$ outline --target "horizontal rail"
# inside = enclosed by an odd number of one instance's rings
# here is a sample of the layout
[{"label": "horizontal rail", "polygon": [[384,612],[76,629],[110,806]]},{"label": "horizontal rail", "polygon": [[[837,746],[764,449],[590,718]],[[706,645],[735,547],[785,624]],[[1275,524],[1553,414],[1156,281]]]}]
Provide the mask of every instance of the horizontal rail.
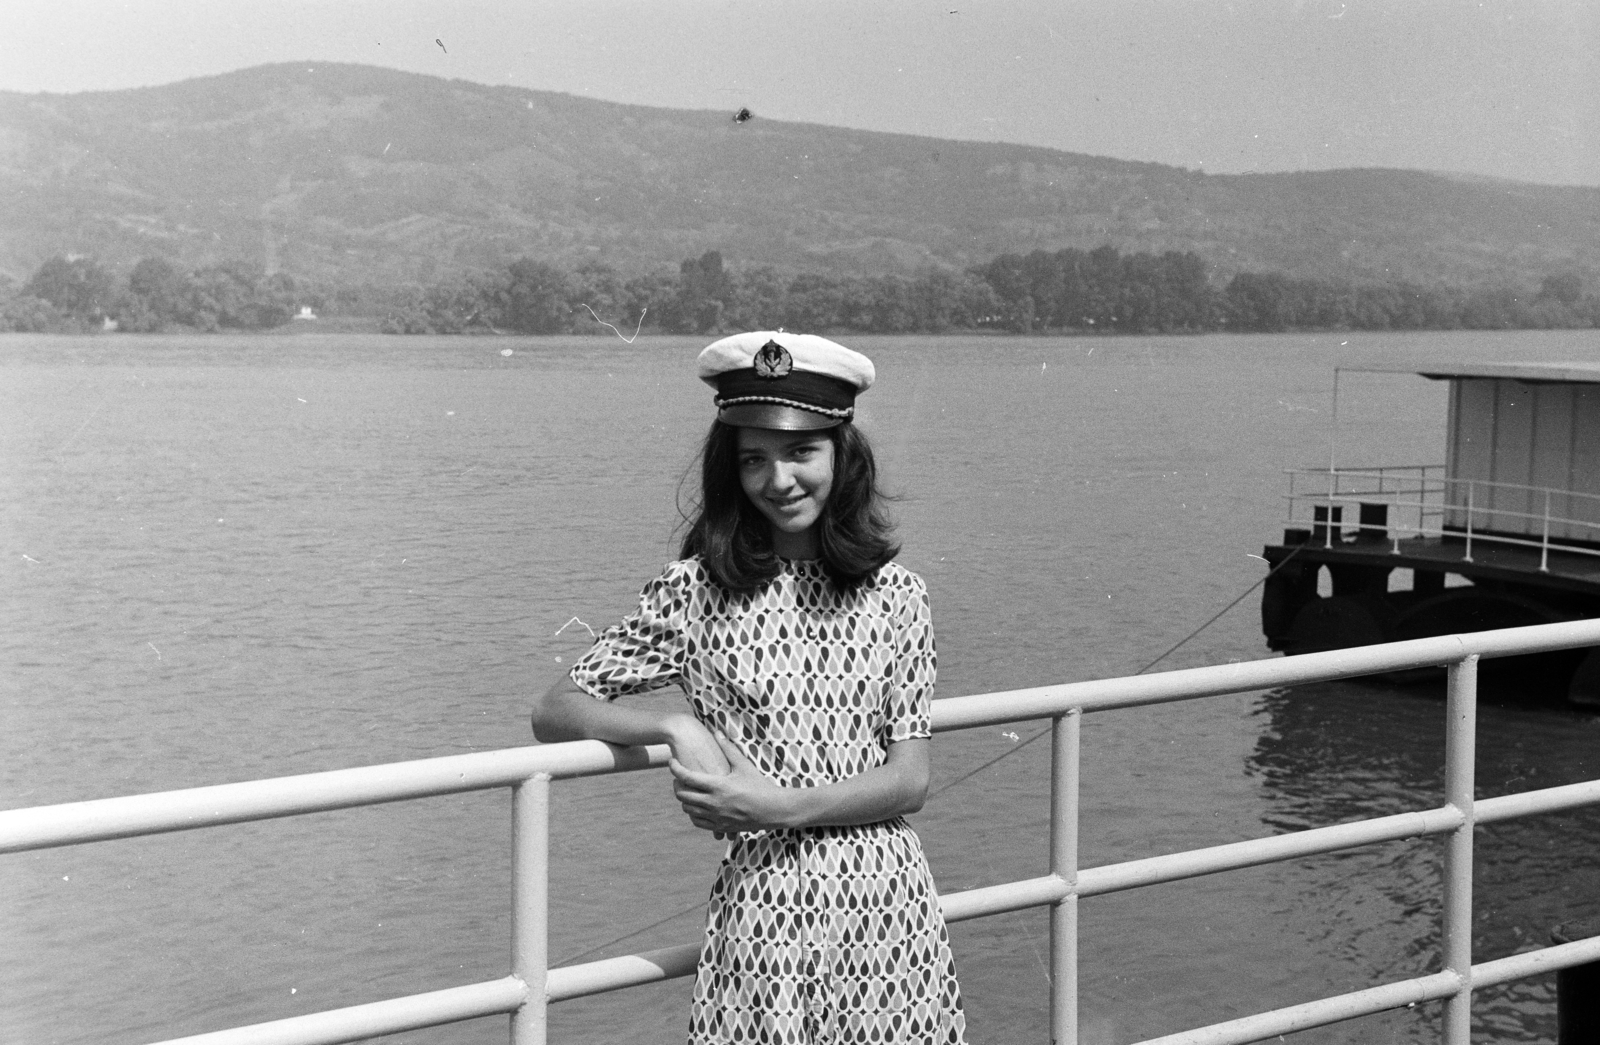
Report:
[{"label": "horizontal rail", "polygon": [[579,965],[550,969],[547,978],[547,998],[552,1003],[690,975],[695,972],[701,945],[696,942],[639,953],[603,959]]},{"label": "horizontal rail", "polygon": [[1243,1045],[1300,1031],[1454,995],[1464,987],[1456,973],[1447,971],[1270,1011],[1189,1031],[1146,1040],[1139,1045]]},{"label": "horizontal rail", "polygon": [[[1359,504],[1362,498],[1380,496],[1388,498],[1384,503],[1394,508],[1415,509],[1428,516],[1441,516],[1447,512],[1465,512],[1470,509],[1466,504],[1401,501],[1394,496],[1400,491],[1341,491],[1336,493],[1310,492],[1282,495],[1282,499],[1294,502],[1312,502],[1316,504],[1340,502]],[[1567,517],[1553,514],[1547,517],[1542,512],[1526,511],[1505,507],[1475,505],[1470,508],[1474,516],[1500,516],[1518,518],[1529,522],[1548,523],[1552,526],[1568,526],[1600,530],[1600,521]],[[1354,527],[1359,525],[1354,519],[1336,524],[1342,528],[1347,525]],[[1494,539],[1494,535],[1484,536],[1481,531],[1475,531],[1475,537],[1483,536],[1485,540]],[[1396,523],[1386,521],[1384,525],[1390,528],[1397,527]],[[1313,526],[1322,524],[1322,520],[1312,519]]]},{"label": "horizontal rail", "polygon": [[[548,975],[548,1000],[553,1003],[605,992],[691,975],[695,972],[700,948],[699,943],[688,943],[665,948],[552,969]],[[1071,892],[1065,880],[1053,875],[1048,876],[941,895],[940,902],[945,922],[952,923],[1042,906],[1056,902]]]},{"label": "horizontal rail", "polygon": [[527,1000],[529,985],[510,975],[502,979],[208,1033],[163,1041],[156,1045],[334,1045],[482,1017],[512,1013]]},{"label": "horizontal rail", "polygon": [[[637,770],[666,765],[667,747],[626,748],[597,741],[576,741],[32,808],[0,811],[0,853],[13,852],[222,825],[508,786],[540,773],[567,778]],[[939,732],[1056,716],[1076,707],[1088,712],[1184,700],[1444,664],[1472,654],[1487,658],[1600,645],[1600,620],[1581,620],[1514,629],[1435,637],[1264,660],[934,700],[933,729]]]},{"label": "horizontal rail", "polygon": [[[1449,488],[1470,485],[1488,491],[1508,490],[1529,493],[1547,493],[1554,497],[1573,497],[1600,501],[1600,494],[1575,490],[1474,478],[1419,475],[1410,485],[1443,491]],[[1421,466],[1398,466],[1392,469],[1336,469],[1331,472],[1327,469],[1285,469],[1285,474],[1296,476],[1315,476],[1325,480],[1330,476],[1336,480],[1346,478],[1380,479],[1387,483],[1401,484],[1407,481],[1395,475],[1396,471],[1415,470]],[[1316,495],[1315,489],[1308,489],[1302,496],[1310,497]],[[1441,468],[1444,466],[1425,466],[1431,468]]]},{"label": "horizontal rail", "polygon": [[[1561,555],[1600,557],[1600,548],[1591,548],[1569,542],[1578,538],[1554,537],[1546,541],[1529,537],[1514,537],[1496,532],[1474,531],[1471,538],[1474,543],[1482,545],[1505,545],[1544,550]],[[1431,537],[1462,537],[1465,531],[1460,529],[1447,529],[1442,526],[1411,526],[1390,522],[1385,528],[1394,531],[1402,538],[1406,536]],[[1596,536],[1600,539],[1600,524],[1585,524],[1596,531]],[[1450,560],[1438,560],[1438,566],[1450,566],[1455,564]],[[1472,562],[1471,558],[1463,560],[1467,565]]]},{"label": "horizontal rail", "polygon": [[1057,716],[1074,707],[1091,712],[1333,680],[1421,667],[1441,666],[1469,655],[1492,658],[1600,645],[1600,620],[1579,620],[1520,628],[1441,636],[1307,654],[1275,660],[1269,659],[938,700],[934,702],[934,732]]},{"label": "horizontal rail", "polygon": [[[626,748],[594,741],[578,741],[0,812],[0,852],[12,852],[519,785],[536,776],[567,778],[639,770],[665,765],[666,747]],[[1089,711],[1146,705],[1458,662],[1469,656],[1496,657],[1600,645],[1600,620],[1587,620],[1336,650],[1300,656],[935,700],[932,723],[939,732]],[[1469,820],[1460,808],[1445,806],[1117,863],[1079,871],[1076,886],[1054,874],[949,894],[940,900],[947,920],[952,922],[1360,846],[1460,830]],[[180,1039],[162,1045],[327,1045],[519,1010],[531,1001],[543,1004],[520,977],[508,978]],[[1161,1045],[1252,1041],[1420,1001],[1456,995],[1465,989],[1456,972],[1443,972],[1156,1039]],[[559,1001],[693,973],[700,945],[692,943],[551,970],[544,978],[543,1000]],[[1479,824],[1600,803],[1600,779],[1476,801],[1473,819]],[[1472,986],[1482,986],[1600,959],[1600,937],[1495,960],[1472,968]]]},{"label": "horizontal rail", "polygon": [[1475,800],[1474,805],[1474,821],[1479,825],[1536,814],[1558,812],[1593,804],[1600,804],[1600,779],[1573,784]]},{"label": "horizontal rail", "polygon": [[[1600,557],[1600,550],[1571,542],[1591,539],[1568,536],[1557,536],[1548,538],[1528,536],[1516,537],[1503,532],[1474,530],[1471,535],[1474,542],[1486,545],[1506,545],[1546,550],[1560,554]],[[1466,532],[1464,528],[1447,528],[1442,522],[1437,525],[1411,525],[1391,520],[1379,527],[1368,528],[1392,531],[1398,536],[1435,537],[1462,537]],[[1600,522],[1561,519],[1553,517],[1549,520],[1551,526],[1579,526],[1595,532],[1595,539],[1600,539]],[[1483,516],[1520,514],[1509,510],[1476,508],[1475,513]],[[1428,510],[1425,514],[1442,516],[1445,510],[1467,511],[1464,506],[1448,506]],[[1334,501],[1347,499],[1342,497],[1330,498],[1323,494],[1319,499],[1325,501]],[[1311,525],[1316,528],[1327,524],[1319,520],[1312,520]],[[1530,520],[1541,521],[1543,516],[1527,515]],[[1349,528],[1359,530],[1363,528],[1353,523]],[[1289,522],[1306,522],[1290,518]],[[1336,532],[1343,527],[1335,526]],[[1297,495],[1295,499],[1306,499]]]},{"label": "horizontal rail", "polygon": [[1554,497],[1573,497],[1600,501],[1600,494],[1568,489],[1512,483],[1496,480],[1457,477],[1453,478],[1447,477],[1438,481],[1449,487],[1459,487],[1468,485],[1493,492],[1503,490],[1509,490],[1527,493],[1544,493]]},{"label": "horizontal rail", "polygon": [[[525,994],[525,986],[509,976],[504,980],[464,987],[164,1042],[159,1045],[327,1045],[376,1034],[423,1028],[452,1020],[510,1012]],[[1233,1033],[1277,1035],[1430,999],[1415,993],[1423,978],[1269,1012],[1194,1032],[1160,1038],[1144,1044],[1259,1040]],[[551,970],[548,979],[548,1000],[556,1002],[693,975],[701,944],[691,943]],[[1053,875],[1035,879],[955,893],[942,898],[945,920],[951,923],[1049,904],[1068,894],[1067,883]],[[1484,987],[1600,960],[1599,936],[1486,962],[1473,967],[1473,986]],[[1223,1032],[1219,1037],[1194,1037],[1212,1031]],[[351,1035],[354,1028],[378,1027]]]},{"label": "horizontal rail", "polygon": [[1062,877],[1052,874],[1030,879],[1021,880],[941,895],[939,899],[942,913],[947,922],[959,922],[1056,903],[1071,893],[1071,888]]},{"label": "horizontal rail", "polygon": [[[1335,536],[1346,532],[1345,524],[1331,520],[1335,507],[1381,503],[1388,509],[1382,523],[1357,524],[1359,533],[1378,534],[1393,542],[1393,554],[1401,554],[1400,542],[1407,537],[1438,538],[1465,536],[1465,562],[1472,562],[1474,541],[1493,547],[1523,548],[1540,551],[1539,572],[1548,573],[1550,553],[1600,558],[1600,549],[1584,545],[1600,542],[1600,519],[1573,517],[1567,513],[1600,505],[1600,493],[1473,478],[1435,477],[1432,467],[1409,466],[1392,468],[1332,469],[1289,469],[1287,525],[1294,527],[1310,526],[1315,539],[1331,546]],[[1305,520],[1300,506],[1309,501],[1313,517]],[[1474,523],[1492,528],[1475,532]],[[1297,489],[1296,478],[1307,479]]]},{"label": "horizontal rail", "polygon": [[451,756],[0,812],[0,853],[12,852],[223,825],[511,786],[540,773],[565,778],[639,770],[666,765],[670,750],[664,745],[636,749],[587,740]]},{"label": "horizontal rail", "polygon": [[[1202,1028],[1143,1041],[1139,1045],[1239,1045],[1406,1006],[1453,996],[1463,987],[1457,975],[1447,971],[1266,1012]],[[1543,975],[1600,960],[1600,936],[1475,964],[1471,969],[1471,987],[1479,989],[1533,976]]]},{"label": "horizontal rail", "polygon": [[[1540,553],[1539,571],[1548,573],[1550,552],[1600,558],[1600,549],[1583,546],[1600,540],[1600,519],[1573,517],[1567,513],[1600,505],[1600,493],[1485,479],[1435,476],[1442,466],[1348,469],[1286,469],[1289,479],[1287,524],[1293,528],[1310,524],[1313,534],[1330,546],[1335,535],[1345,532],[1344,524],[1316,516],[1319,511],[1331,517],[1334,505],[1363,506],[1376,500],[1389,508],[1383,523],[1359,527],[1370,536],[1375,530],[1394,542],[1393,554],[1401,554],[1400,541],[1408,536],[1445,538],[1464,534],[1466,562],[1471,562],[1474,539],[1487,546],[1537,549]],[[1301,503],[1310,502],[1314,510],[1310,521],[1297,517]],[[1488,532],[1474,532],[1474,522],[1491,527]],[[1305,478],[1298,491],[1296,478]]]},{"label": "horizontal rail", "polygon": [[[1480,531],[1473,531],[1472,538],[1474,542],[1487,545],[1508,545],[1539,549],[1547,549],[1558,554],[1600,557],[1600,549],[1590,548],[1565,542],[1575,539],[1558,537],[1547,540],[1535,539],[1531,537],[1514,537],[1498,532]],[[1442,528],[1437,532],[1442,536],[1462,536],[1465,531],[1457,529],[1446,530]],[[1585,523],[1584,525],[1600,534],[1600,524]]]},{"label": "horizontal rail", "polygon": [[1280,499],[1294,502],[1305,501],[1318,502],[1341,501],[1355,501],[1363,497],[1384,497],[1386,503],[1394,507],[1425,508],[1432,509],[1436,507],[1436,502],[1424,501],[1404,501],[1397,499],[1403,494],[1416,493],[1424,497],[1432,491],[1425,489],[1399,488],[1383,489],[1350,489],[1341,487],[1332,492],[1309,490],[1280,495]]},{"label": "horizontal rail", "polygon": [[1461,825],[1466,819],[1460,811],[1449,806],[1318,828],[1080,870],[1078,892],[1080,896],[1097,895],[1332,852],[1365,845],[1445,833]]},{"label": "horizontal rail", "polygon": [[[1401,500],[1398,495],[1406,491],[1341,490],[1335,493],[1311,491],[1280,495],[1280,499],[1291,503],[1310,502],[1316,505],[1341,502],[1358,506],[1366,497],[1383,497],[1385,505],[1399,509],[1414,509],[1424,516],[1440,516],[1448,512],[1467,512],[1468,505],[1459,503]],[[1474,516],[1508,516],[1542,524],[1547,521],[1553,526],[1570,526],[1600,529],[1600,520],[1569,517],[1555,514],[1546,517],[1542,511],[1524,511],[1514,508],[1476,504],[1470,508]],[[1354,518],[1335,523],[1342,528],[1359,526],[1358,522]],[[1312,519],[1313,524],[1320,525],[1324,520]],[[1392,527],[1397,524],[1387,520],[1385,526]]]},{"label": "horizontal rail", "polygon": [[1600,960],[1600,936],[1596,936],[1496,959],[1472,966],[1472,979],[1474,988],[1492,986],[1523,978],[1545,974]]},{"label": "horizontal rail", "polygon": [[[1447,466],[1439,463],[1428,464],[1346,467],[1333,468],[1331,472],[1337,475],[1375,475],[1399,472],[1411,472],[1426,473],[1432,471],[1441,471]],[[1284,474],[1326,476],[1330,474],[1329,468],[1300,467],[1282,469]]]},{"label": "horizontal rail", "polygon": [[[1464,823],[1464,815],[1453,807],[1446,806],[1329,826],[1079,870],[1077,896],[1093,896],[1386,842],[1447,833]],[[689,944],[551,970],[549,995],[551,1002],[692,974],[699,945]],[[940,895],[944,920],[951,923],[1055,904],[1074,891],[1057,875],[1044,876]],[[1475,802],[1475,816],[1479,823],[1600,803],[1600,780]]]}]

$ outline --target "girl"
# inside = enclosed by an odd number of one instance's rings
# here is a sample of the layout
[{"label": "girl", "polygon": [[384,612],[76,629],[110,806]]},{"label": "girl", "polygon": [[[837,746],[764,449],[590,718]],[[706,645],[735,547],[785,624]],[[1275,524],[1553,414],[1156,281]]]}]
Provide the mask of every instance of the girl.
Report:
[{"label": "girl", "polygon": [[[897,562],[869,445],[851,422],[855,396],[872,385],[875,370],[867,358],[822,337],[756,331],[722,339],[701,352],[698,374],[716,389],[719,413],[703,446],[701,500],[678,561],[643,589],[638,610],[606,632],[534,708],[533,727],[541,742],[594,738],[627,745],[668,743],[676,797],[695,826],[732,839],[712,891],[691,1009],[690,1044],[851,1042],[878,1045],[955,1045],[964,1041],[964,1019],[948,938],[921,845],[902,815],[919,810],[926,796],[935,652],[925,585]],[[614,704],[616,698],[674,684],[688,694],[687,711],[657,711]]]}]

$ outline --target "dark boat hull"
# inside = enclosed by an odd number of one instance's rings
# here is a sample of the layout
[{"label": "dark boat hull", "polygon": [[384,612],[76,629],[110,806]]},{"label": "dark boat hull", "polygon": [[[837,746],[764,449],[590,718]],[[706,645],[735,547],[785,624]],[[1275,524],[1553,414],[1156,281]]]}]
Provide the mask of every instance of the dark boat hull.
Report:
[{"label": "dark boat hull", "polygon": [[[1289,530],[1284,544],[1266,546],[1263,554],[1273,570],[1265,582],[1261,607],[1263,631],[1272,650],[1295,654],[1440,635],[1600,617],[1600,558],[1562,549],[1543,557],[1538,549],[1478,546],[1469,559],[1465,541],[1451,536],[1395,541],[1376,535],[1334,540],[1302,530]],[[1482,669],[1485,684],[1508,695],[1561,700],[1600,708],[1600,650],[1578,650],[1485,663]],[[1404,680],[1429,678],[1439,672],[1414,672]],[[1409,587],[1396,571],[1411,571]]]}]

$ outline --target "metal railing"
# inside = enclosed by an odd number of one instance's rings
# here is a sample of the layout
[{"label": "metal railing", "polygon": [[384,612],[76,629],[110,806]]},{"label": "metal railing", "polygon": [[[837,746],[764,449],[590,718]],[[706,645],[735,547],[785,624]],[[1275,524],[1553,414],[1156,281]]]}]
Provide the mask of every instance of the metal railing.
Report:
[{"label": "metal railing", "polygon": [[[1600,936],[1473,964],[1471,947],[1473,832],[1475,825],[1600,803],[1600,779],[1483,799],[1474,797],[1476,682],[1478,659],[1600,645],[1600,621],[1580,621],[1416,640],[1297,656],[934,701],[934,729],[940,732],[1035,719],[1052,719],[1050,874],[945,895],[940,902],[950,922],[1036,907],[1050,907],[1051,1034],[1058,1045],[1077,1041],[1077,906],[1081,898],[1382,842],[1446,835],[1441,968],[1436,972],[1154,1039],[1143,1045],[1224,1045],[1254,1041],[1430,1000],[1443,1000],[1445,1045],[1467,1045],[1473,990],[1600,960]],[[1091,868],[1078,868],[1079,744],[1081,714],[1439,665],[1448,665],[1445,802],[1442,806]],[[699,943],[548,969],[548,798],[552,780],[661,767],[668,757],[665,747],[620,748],[594,741],[580,741],[0,812],[0,854],[496,788],[512,789],[511,972],[496,980],[172,1040],[168,1045],[329,1045],[497,1014],[509,1014],[512,1045],[544,1045],[547,1004],[693,973]]]},{"label": "metal railing", "polygon": [[1600,557],[1600,494],[1523,484],[1445,477],[1443,465],[1412,465],[1367,468],[1289,469],[1288,524],[1311,527],[1314,541],[1330,547],[1340,539],[1344,526],[1343,509],[1377,504],[1387,507],[1382,525],[1356,523],[1358,531],[1380,530],[1398,555],[1402,538],[1455,536],[1464,540],[1464,561],[1472,563],[1474,543],[1540,549],[1540,570],[1547,573],[1550,551]]}]

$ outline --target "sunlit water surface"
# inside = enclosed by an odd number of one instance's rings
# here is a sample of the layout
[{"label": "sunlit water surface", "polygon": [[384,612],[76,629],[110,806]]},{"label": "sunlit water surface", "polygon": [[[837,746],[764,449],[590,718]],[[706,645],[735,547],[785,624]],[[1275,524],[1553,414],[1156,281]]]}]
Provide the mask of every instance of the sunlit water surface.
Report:
[{"label": "sunlit water surface", "polygon": [[[314,336],[67,339],[0,337],[0,807],[27,806],[524,745],[529,695],[543,687],[674,553],[675,499],[709,415],[710,393],[691,376],[695,339],[444,339]],[[857,339],[882,376],[860,405],[902,521],[903,560],[932,586],[944,696],[1130,673],[1144,666],[1261,578],[1260,545],[1279,536],[1283,467],[1328,461],[1333,363],[1390,354],[1567,360],[1600,354],[1589,333],[1126,339]],[[0,1041],[45,1045],[138,1043],[494,978],[507,970],[508,798],[492,793],[0,857]],[[1125,1042],[1436,969],[1441,848],[1429,842],[1387,845],[1084,901],[1081,955],[1084,1040]],[[1437,804],[1442,788],[1442,702],[1436,689],[1333,684],[1089,717],[1084,726],[1084,866]],[[558,784],[553,815],[553,958],[620,953],[692,940],[720,846],[684,821],[659,774]],[[1509,823],[1480,832],[1475,946],[1480,960],[1543,944],[1553,924],[1598,913],[1600,818],[1588,813]],[[937,796],[915,820],[942,889],[955,891],[1046,871],[1048,745],[1039,742]],[[1046,919],[1036,911],[952,927],[975,1044],[1047,1041]],[[1481,711],[1481,794],[1553,785],[1596,775],[1600,721],[1558,709],[1506,704]],[[1340,393],[1339,458],[1345,464],[1442,459],[1443,389],[1420,378],[1345,373]],[[678,1043],[686,1030],[687,980],[555,1007],[552,1041]],[[1485,1040],[1552,1040],[1553,984],[1541,979],[1481,993],[1476,1018]],[[1266,656],[1253,595],[1158,665],[1160,669]],[[936,789],[1016,745],[1037,727],[1026,723],[937,738]],[[1432,1005],[1302,1034],[1311,1043],[1431,1041],[1439,1018]],[[392,1038],[449,1045],[505,1041],[503,1017]]]}]

